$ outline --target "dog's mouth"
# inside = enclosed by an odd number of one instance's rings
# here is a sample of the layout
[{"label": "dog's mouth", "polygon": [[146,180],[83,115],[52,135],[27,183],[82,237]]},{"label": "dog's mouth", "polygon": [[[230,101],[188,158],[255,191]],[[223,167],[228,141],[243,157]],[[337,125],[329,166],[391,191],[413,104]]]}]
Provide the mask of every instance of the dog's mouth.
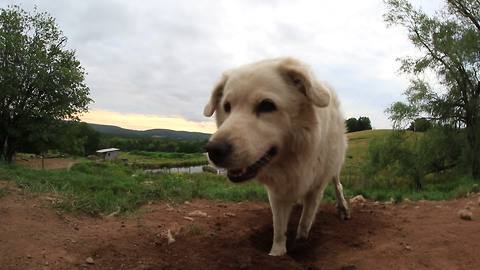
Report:
[{"label": "dog's mouth", "polygon": [[242,182],[253,178],[257,175],[261,168],[265,167],[272,159],[277,153],[277,147],[272,147],[259,159],[254,163],[247,167],[239,169],[230,169],[227,171],[227,175],[230,181],[235,182]]}]

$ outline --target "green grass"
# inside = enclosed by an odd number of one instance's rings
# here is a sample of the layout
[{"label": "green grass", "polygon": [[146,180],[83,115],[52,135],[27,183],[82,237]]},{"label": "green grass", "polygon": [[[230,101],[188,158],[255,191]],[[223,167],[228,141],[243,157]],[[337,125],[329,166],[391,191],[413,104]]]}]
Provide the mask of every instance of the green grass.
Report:
[{"label": "green grass", "polygon": [[0,198],[1,198],[6,195],[8,194],[8,192],[7,188],[0,188]]},{"label": "green grass", "polygon": [[392,130],[365,130],[367,131],[362,131],[350,133],[347,133],[348,141],[348,145],[346,157],[344,166],[342,170],[341,177],[342,183],[348,186],[365,186],[365,181],[362,171],[362,167],[364,163],[368,156],[368,146],[370,142],[376,138],[380,138],[386,136],[392,132]]},{"label": "green grass", "polygon": [[[366,178],[363,172],[365,163],[368,158],[369,152],[368,154],[369,143],[376,139],[384,138],[393,133],[393,130],[367,130],[357,132],[347,133],[348,141],[348,145],[345,162],[341,174],[341,180],[344,185],[352,187],[368,187],[372,185],[372,180]],[[412,141],[417,136],[421,136],[423,133],[415,133],[407,131],[411,136]],[[394,181],[392,180],[386,179],[385,181]]]},{"label": "green grass", "polygon": [[207,158],[204,154],[200,153],[194,153],[190,154],[184,153],[175,153],[157,152],[135,151],[129,152],[122,152],[119,158],[128,159],[128,164],[135,168],[150,169],[168,168],[177,167],[187,167],[192,166],[203,165],[208,164]]},{"label": "green grass", "polygon": [[370,187],[352,188],[347,190],[347,195],[352,195],[361,194],[367,198],[380,201],[384,201],[392,199],[395,201],[401,201],[405,199],[416,200],[445,200],[464,197],[468,194],[477,192],[478,182],[469,177],[447,176],[439,177],[434,181],[430,181],[426,182],[423,189],[419,191],[412,187],[402,186],[393,187],[386,185],[379,185]]},{"label": "green grass", "polygon": [[[56,206],[69,212],[81,212],[94,215],[111,213],[119,209],[123,212],[131,212],[149,201],[162,200],[181,202],[198,198],[226,201],[267,201],[267,195],[265,189],[260,185],[253,181],[242,184],[232,184],[225,177],[206,173],[196,174],[145,174],[120,164],[106,162],[102,163],[84,162],[73,166],[70,170],[51,170],[43,171],[33,170],[18,166],[0,165],[0,179],[14,181],[22,188],[28,192],[39,193],[49,193],[58,198]],[[419,192],[407,187],[391,187],[386,184],[360,188],[345,186],[345,191],[348,197],[361,194],[370,199],[383,201],[393,199],[398,202],[406,198],[413,200],[425,199],[430,200],[441,200],[462,197],[470,192],[478,190],[478,183],[469,178],[465,177],[459,179],[444,177],[425,183],[425,189]],[[332,184],[325,191],[325,201],[330,202],[335,201],[335,194]],[[0,196],[4,196],[8,190],[0,188]]]},{"label": "green grass", "polygon": [[[225,201],[268,201],[265,189],[254,180],[243,184],[232,184],[223,176],[206,173],[194,174],[153,174],[143,173],[141,169],[113,162],[105,162],[99,163],[84,161],[73,166],[70,170],[52,170],[40,171],[17,166],[0,165],[0,180],[11,180],[28,192],[39,193],[50,193],[58,198],[56,206],[69,212],[81,212],[94,215],[111,213],[119,209],[123,212],[131,212],[147,202],[158,200],[164,200],[178,202],[200,198]],[[342,173],[342,181],[348,197],[361,194],[370,199],[384,201],[392,198],[396,201],[401,201],[407,198],[411,200],[441,200],[462,197],[471,192],[479,192],[479,184],[470,178],[447,174],[443,175],[432,176],[425,180],[423,190],[417,191],[404,182],[380,177],[376,180],[366,179],[361,172],[362,164],[367,157],[368,143],[375,138],[384,136],[392,131],[384,130],[377,131],[365,131],[348,134],[350,140],[345,167]],[[126,154],[135,161],[152,160],[156,162],[162,159],[175,162],[179,160],[206,159],[202,154],[190,154],[136,152]],[[329,203],[335,200],[335,193],[332,185],[328,185],[323,199]],[[0,190],[0,197],[6,195],[8,190],[4,188]]]},{"label": "green grass", "polygon": [[[345,164],[343,168],[341,177],[343,185],[345,186],[347,195],[351,196],[361,194],[367,198],[382,201],[393,199],[396,201],[400,201],[406,198],[413,200],[418,200],[422,199],[429,200],[442,200],[461,197],[465,196],[468,192],[475,192],[475,187],[479,183],[470,178],[452,174],[430,176],[425,182],[423,190],[418,191],[411,186],[411,181],[403,179],[395,179],[378,175],[375,180],[367,178],[362,172],[362,167],[368,158],[368,146],[371,141],[378,138],[383,138],[392,133],[392,130],[369,130],[367,131],[354,132],[347,134],[349,141]],[[421,136],[421,133],[412,133],[412,140],[416,136]]]},{"label": "green grass", "polygon": [[119,208],[123,211],[132,211],[141,205],[153,200],[166,200],[179,202],[196,198],[202,198],[216,200],[232,201],[259,200],[264,201],[268,199],[264,188],[255,182],[236,185],[228,182],[225,177],[206,173],[196,174],[146,174],[123,165],[108,162],[102,163],[86,162],[74,165],[70,170],[51,170],[43,171],[33,170],[18,166],[0,165],[0,179],[14,181],[22,188],[28,192],[39,193],[47,192],[59,197],[57,206],[67,211],[78,211],[94,215],[111,213]]}]

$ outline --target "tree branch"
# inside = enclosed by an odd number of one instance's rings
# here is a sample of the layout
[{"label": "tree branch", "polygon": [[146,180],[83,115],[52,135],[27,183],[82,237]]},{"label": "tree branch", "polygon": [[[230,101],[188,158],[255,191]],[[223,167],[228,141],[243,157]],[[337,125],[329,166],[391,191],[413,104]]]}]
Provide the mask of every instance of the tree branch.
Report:
[{"label": "tree branch", "polygon": [[457,11],[458,12],[468,18],[475,26],[480,33],[480,23],[479,18],[475,17],[469,9],[464,5],[463,5],[462,1],[454,0],[447,0]]},{"label": "tree branch", "polygon": [[[455,73],[455,71],[443,58],[438,55],[434,51],[424,40],[418,31],[419,30],[415,27],[411,27],[411,29],[416,35],[419,40],[419,41],[427,50],[431,56],[432,57],[439,62],[445,66],[445,68],[451,72]],[[461,87],[465,84],[461,81],[460,81],[455,75],[454,78],[458,85],[465,103],[468,104],[468,98],[465,91],[465,87]]]}]

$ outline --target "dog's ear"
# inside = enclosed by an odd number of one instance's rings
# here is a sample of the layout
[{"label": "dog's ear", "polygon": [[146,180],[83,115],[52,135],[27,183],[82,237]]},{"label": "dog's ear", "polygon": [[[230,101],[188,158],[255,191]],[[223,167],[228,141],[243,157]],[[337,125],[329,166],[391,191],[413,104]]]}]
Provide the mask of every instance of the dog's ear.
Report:
[{"label": "dog's ear", "polygon": [[225,83],[227,79],[226,75],[222,75],[221,79],[220,80],[216,85],[214,88],[209,101],[207,105],[205,106],[203,114],[207,117],[211,117],[213,114],[217,109],[218,104],[223,94],[223,89],[225,85]]},{"label": "dog's ear", "polygon": [[282,75],[288,83],[292,85],[300,91],[315,105],[319,107],[325,107],[329,105],[330,99],[330,94],[328,88],[319,82],[315,80],[308,67],[297,60],[291,58],[287,58],[282,60],[279,64],[279,70]]}]

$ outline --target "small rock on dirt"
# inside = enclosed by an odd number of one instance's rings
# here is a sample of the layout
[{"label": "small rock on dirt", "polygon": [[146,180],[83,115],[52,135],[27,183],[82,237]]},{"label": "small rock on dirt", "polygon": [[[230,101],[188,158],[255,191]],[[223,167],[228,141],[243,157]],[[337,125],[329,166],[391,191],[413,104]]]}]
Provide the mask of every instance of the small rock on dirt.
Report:
[{"label": "small rock on dirt", "polygon": [[113,212],[105,216],[106,219],[110,219],[116,216],[121,212],[121,208],[120,207],[116,207],[118,208]]},{"label": "small rock on dirt", "polygon": [[94,264],[95,262],[93,258],[91,257],[87,257],[85,261],[87,264]]},{"label": "small rock on dirt", "polygon": [[458,212],[458,213],[461,219],[466,220],[472,220],[473,218],[473,213],[470,211],[466,209],[463,209]]},{"label": "small rock on dirt", "polygon": [[366,199],[361,195],[357,195],[350,199],[350,203],[362,203],[366,202]]},{"label": "small rock on dirt", "polygon": [[229,217],[234,217],[237,215],[235,214],[230,212],[226,212],[225,214],[224,212],[224,216]]},{"label": "small rock on dirt", "polygon": [[184,219],[191,221],[195,221],[194,220],[192,217],[184,216]]},{"label": "small rock on dirt", "polygon": [[195,210],[193,211],[189,213],[188,212],[188,216],[193,217],[207,217],[208,215],[207,213],[199,210]]},{"label": "small rock on dirt", "polygon": [[175,239],[173,237],[170,229],[168,229],[166,234],[167,238],[168,245],[169,244],[171,244],[175,242]]},{"label": "small rock on dirt", "polygon": [[182,228],[179,223],[175,222],[171,223],[168,227],[168,230],[170,230],[172,234],[172,235],[176,235],[179,234]]}]

